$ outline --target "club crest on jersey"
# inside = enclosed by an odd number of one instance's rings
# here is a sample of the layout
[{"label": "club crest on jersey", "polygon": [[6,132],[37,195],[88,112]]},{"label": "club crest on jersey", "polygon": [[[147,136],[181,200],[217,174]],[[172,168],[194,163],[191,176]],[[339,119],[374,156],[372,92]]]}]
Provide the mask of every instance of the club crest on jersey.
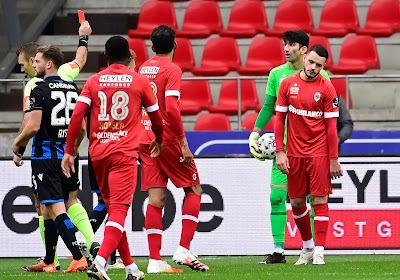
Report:
[{"label": "club crest on jersey", "polygon": [[297,87],[297,84],[294,84],[294,86],[290,88],[290,94],[296,94],[296,96],[299,92],[299,87]]},{"label": "club crest on jersey", "polygon": [[320,100],[321,96],[320,92],[316,92],[314,95],[314,100],[317,102]]},{"label": "club crest on jersey", "polygon": [[338,98],[334,98],[333,101],[333,108],[338,108],[339,107],[339,103]]}]

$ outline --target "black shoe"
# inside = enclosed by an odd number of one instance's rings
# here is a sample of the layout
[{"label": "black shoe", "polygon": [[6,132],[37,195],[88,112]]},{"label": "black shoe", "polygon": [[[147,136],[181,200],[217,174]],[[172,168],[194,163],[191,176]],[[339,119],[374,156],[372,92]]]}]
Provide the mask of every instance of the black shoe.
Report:
[{"label": "black shoe", "polygon": [[100,248],[100,243],[96,241],[92,241],[89,251],[91,259],[93,259],[94,260],[97,255],[98,252]]},{"label": "black shoe", "polygon": [[262,261],[258,262],[258,264],[267,264],[284,263],[282,264],[286,263],[286,261],[285,257],[282,253],[278,253],[274,252],[271,256],[271,254],[266,255],[266,259]]}]

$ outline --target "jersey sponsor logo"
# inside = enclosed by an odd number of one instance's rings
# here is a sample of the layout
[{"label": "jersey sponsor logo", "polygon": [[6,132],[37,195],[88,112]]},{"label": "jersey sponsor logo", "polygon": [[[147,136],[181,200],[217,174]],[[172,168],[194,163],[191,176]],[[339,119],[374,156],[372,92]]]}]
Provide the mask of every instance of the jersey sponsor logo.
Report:
[{"label": "jersey sponsor logo", "polygon": [[290,88],[290,94],[296,94],[296,96],[299,92],[299,87],[296,87],[297,84],[295,84],[295,86]]},{"label": "jersey sponsor logo", "polygon": [[101,77],[100,75],[99,81],[100,83],[109,82],[132,82],[132,76],[130,75],[102,75]]},{"label": "jersey sponsor logo", "polygon": [[151,130],[152,126],[151,120],[147,119],[142,119],[141,122],[145,129],[146,130]]},{"label": "jersey sponsor logo", "polygon": [[30,106],[28,107],[33,107],[33,106],[35,103],[35,98],[33,97],[31,97],[28,99],[30,103]]},{"label": "jersey sponsor logo", "polygon": [[73,84],[65,83],[49,83],[49,87],[52,89],[60,89],[58,88],[65,89],[69,89],[76,90],[75,86]]},{"label": "jersey sponsor logo", "polygon": [[333,108],[338,108],[339,107],[339,103],[338,98],[334,98],[333,101]]},{"label": "jersey sponsor logo", "polygon": [[157,74],[159,71],[160,67],[155,67],[145,66],[141,68],[140,73],[143,74]]},{"label": "jersey sponsor logo", "polygon": [[319,111],[310,111],[301,109],[297,109],[291,105],[289,105],[289,112],[290,112],[297,115],[309,117],[319,117],[323,116],[323,112]]},{"label": "jersey sponsor logo", "polygon": [[320,100],[321,96],[320,92],[316,92],[314,95],[314,100],[317,102]]},{"label": "jersey sponsor logo", "polygon": [[121,137],[127,137],[128,135],[128,131],[123,131],[121,130],[117,132],[110,132],[106,131],[102,132],[98,132],[96,135],[96,138],[100,140],[100,143],[107,143],[112,140],[113,141],[120,141],[121,139]]}]

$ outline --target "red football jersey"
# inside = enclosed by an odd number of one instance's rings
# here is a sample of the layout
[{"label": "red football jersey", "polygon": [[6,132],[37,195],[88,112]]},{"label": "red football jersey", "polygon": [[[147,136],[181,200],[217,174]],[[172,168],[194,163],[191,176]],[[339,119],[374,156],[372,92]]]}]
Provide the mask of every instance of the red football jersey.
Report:
[{"label": "red football jersey", "polygon": [[137,157],[138,153],[139,137],[142,130],[141,120],[142,114],[142,107],[144,107],[150,112],[158,110],[158,106],[149,82],[147,78],[129,69],[128,67],[121,64],[112,64],[106,69],[90,77],[86,83],[77,101],[84,102],[91,106],[89,143],[90,141],[90,153],[92,160],[99,160],[111,154],[118,152],[128,156]]},{"label": "red football jersey", "polygon": [[[165,122],[163,136],[163,145],[179,143],[179,141],[177,137],[170,128],[176,120],[169,120],[167,115],[165,98],[168,96],[176,96],[180,99],[181,80],[182,72],[180,68],[166,57],[162,57],[154,56],[142,64],[138,72],[148,77],[155,96],[156,96],[161,114]],[[151,122],[145,110],[143,112],[142,123],[144,127],[144,132],[141,136],[140,143],[146,144],[150,144],[155,137],[151,129]]]},{"label": "red football jersey", "polygon": [[313,81],[304,81],[300,76],[300,71],[283,80],[280,86],[276,106],[276,112],[288,112],[287,125],[287,138],[286,151],[288,156],[301,157],[329,156],[329,152],[326,129],[324,119],[327,118],[339,117],[339,112],[337,94],[332,84],[325,78],[321,75],[318,75],[317,79]]}]

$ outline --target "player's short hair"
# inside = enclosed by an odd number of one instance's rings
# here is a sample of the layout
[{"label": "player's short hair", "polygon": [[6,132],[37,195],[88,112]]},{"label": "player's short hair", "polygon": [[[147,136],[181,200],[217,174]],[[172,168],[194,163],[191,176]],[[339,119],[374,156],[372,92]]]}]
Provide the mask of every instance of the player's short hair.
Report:
[{"label": "player's short hair", "polygon": [[40,45],[38,43],[34,42],[30,42],[23,45],[23,46],[19,48],[16,52],[17,58],[21,53],[24,54],[27,59],[31,57],[35,57],[36,53],[37,53],[37,49]]},{"label": "player's short hair", "polygon": [[326,58],[326,62],[328,60],[329,56],[329,54],[327,50],[323,45],[317,44],[318,45],[314,45],[309,48],[308,53],[312,52],[312,51],[316,52],[319,56],[324,57]]},{"label": "player's short hair", "polygon": [[299,43],[300,47],[306,46],[308,49],[309,43],[309,36],[302,30],[286,30],[288,31],[284,32],[282,38],[283,42],[292,44]]},{"label": "player's short hair", "polygon": [[105,45],[105,53],[108,58],[112,61],[120,61],[125,59],[130,58],[131,55],[129,49],[129,45],[127,40],[121,36],[116,35],[118,36],[113,36],[107,40],[106,44]]},{"label": "player's short hair", "polygon": [[175,41],[175,30],[169,26],[165,25],[161,25],[155,28],[154,28],[151,34],[151,40],[156,54],[166,54],[170,52],[171,52],[174,47]]},{"label": "player's short hair", "polygon": [[56,68],[58,68],[63,64],[64,56],[59,47],[58,47],[54,45],[42,45],[44,46],[39,46],[37,49],[37,53],[42,53],[44,59],[49,60],[47,61],[51,60]]}]

